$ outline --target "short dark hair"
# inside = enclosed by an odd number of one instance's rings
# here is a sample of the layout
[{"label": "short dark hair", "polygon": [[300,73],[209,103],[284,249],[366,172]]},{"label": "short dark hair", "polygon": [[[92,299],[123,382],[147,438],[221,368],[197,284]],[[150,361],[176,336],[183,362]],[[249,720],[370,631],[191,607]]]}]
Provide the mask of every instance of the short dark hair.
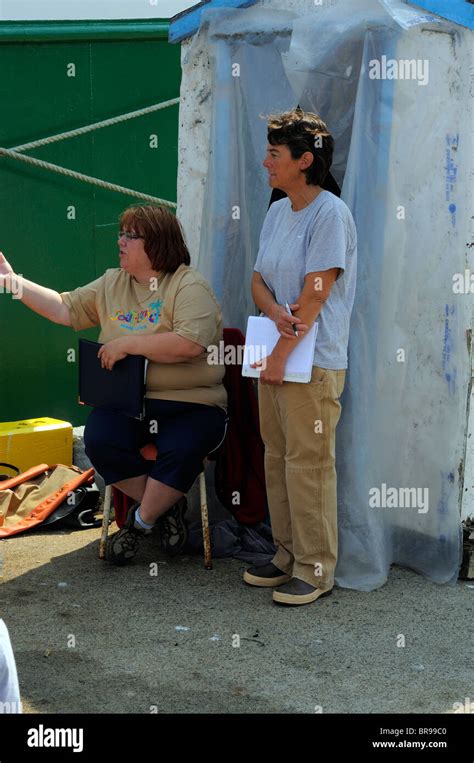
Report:
[{"label": "short dark hair", "polygon": [[314,157],[311,166],[304,171],[307,184],[322,185],[331,167],[335,142],[326,125],[319,116],[311,112],[306,112],[298,108],[279,114],[272,114],[267,117],[268,141],[271,145],[287,145],[293,159],[299,159],[304,153],[309,151]]},{"label": "short dark hair", "polygon": [[190,265],[190,254],[184,238],[182,227],[177,217],[164,207],[152,205],[135,205],[127,208],[119,217],[120,230],[133,231],[144,238],[144,249],[150,261],[153,270],[164,272],[175,272],[181,264]]}]

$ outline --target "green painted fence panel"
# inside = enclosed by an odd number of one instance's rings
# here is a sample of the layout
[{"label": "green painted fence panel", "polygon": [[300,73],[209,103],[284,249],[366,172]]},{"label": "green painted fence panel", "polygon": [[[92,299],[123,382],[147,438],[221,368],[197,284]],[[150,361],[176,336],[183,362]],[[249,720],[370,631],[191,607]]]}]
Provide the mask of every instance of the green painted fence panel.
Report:
[{"label": "green painted fence panel", "polygon": [[[0,146],[8,148],[119,115],[179,96],[181,74],[179,46],[167,44],[167,22],[13,23],[0,24]],[[19,274],[58,291],[71,290],[100,276],[106,268],[118,266],[117,230],[120,211],[139,200],[4,157],[0,157],[0,248]],[[46,416],[70,420],[75,426],[84,422],[89,410],[77,404],[77,344],[80,336],[96,339],[97,329],[76,333],[70,329],[55,325],[37,315],[9,295],[0,293],[0,421]],[[31,156],[171,201],[176,201],[178,133],[178,105],[154,113],[26,152]],[[156,134],[159,147],[152,147]]]}]

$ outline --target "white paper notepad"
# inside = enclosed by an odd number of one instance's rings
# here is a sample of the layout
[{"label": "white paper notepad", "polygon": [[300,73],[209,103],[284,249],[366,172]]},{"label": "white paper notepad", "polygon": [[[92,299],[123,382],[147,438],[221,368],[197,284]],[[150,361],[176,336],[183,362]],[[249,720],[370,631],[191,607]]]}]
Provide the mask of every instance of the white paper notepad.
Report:
[{"label": "white paper notepad", "polygon": [[[259,377],[261,369],[251,368],[251,364],[263,359],[271,353],[280,337],[276,324],[270,318],[250,316],[248,320],[242,370],[242,376]],[[308,383],[311,379],[314,355],[314,350],[318,327],[316,321],[310,330],[296,346],[287,359],[284,380],[295,382]]]}]

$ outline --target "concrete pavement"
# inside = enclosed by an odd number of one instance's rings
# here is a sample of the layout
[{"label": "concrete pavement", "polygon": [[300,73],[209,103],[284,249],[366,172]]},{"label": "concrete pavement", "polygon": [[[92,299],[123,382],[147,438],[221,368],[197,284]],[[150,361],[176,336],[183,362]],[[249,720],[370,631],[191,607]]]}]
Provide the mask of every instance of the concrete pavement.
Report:
[{"label": "concrete pavement", "polygon": [[246,564],[235,560],[215,560],[214,571],[205,571],[200,557],[165,558],[157,548],[157,538],[150,538],[135,565],[119,569],[97,559],[99,529],[71,532],[44,532],[12,538],[0,544],[3,574],[0,590],[0,615],[8,626],[15,654],[25,712],[207,713],[415,713],[453,713],[466,698],[474,699],[471,642],[473,584],[462,580],[453,587],[434,585],[411,571],[394,568],[385,586],[369,594],[337,588],[331,596],[301,608],[282,608],[271,603],[271,591],[248,587],[240,580]]}]

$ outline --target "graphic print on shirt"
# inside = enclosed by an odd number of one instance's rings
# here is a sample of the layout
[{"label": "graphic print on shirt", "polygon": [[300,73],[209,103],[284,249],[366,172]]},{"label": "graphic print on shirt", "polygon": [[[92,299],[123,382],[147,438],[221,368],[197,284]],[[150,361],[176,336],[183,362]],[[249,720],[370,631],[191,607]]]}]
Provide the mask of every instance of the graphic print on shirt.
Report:
[{"label": "graphic print on shirt", "polygon": [[152,302],[141,310],[126,310],[120,309],[116,310],[115,314],[109,316],[112,321],[117,321],[121,329],[128,330],[146,330],[150,325],[157,326],[161,312],[161,308],[163,304],[163,299]]}]

